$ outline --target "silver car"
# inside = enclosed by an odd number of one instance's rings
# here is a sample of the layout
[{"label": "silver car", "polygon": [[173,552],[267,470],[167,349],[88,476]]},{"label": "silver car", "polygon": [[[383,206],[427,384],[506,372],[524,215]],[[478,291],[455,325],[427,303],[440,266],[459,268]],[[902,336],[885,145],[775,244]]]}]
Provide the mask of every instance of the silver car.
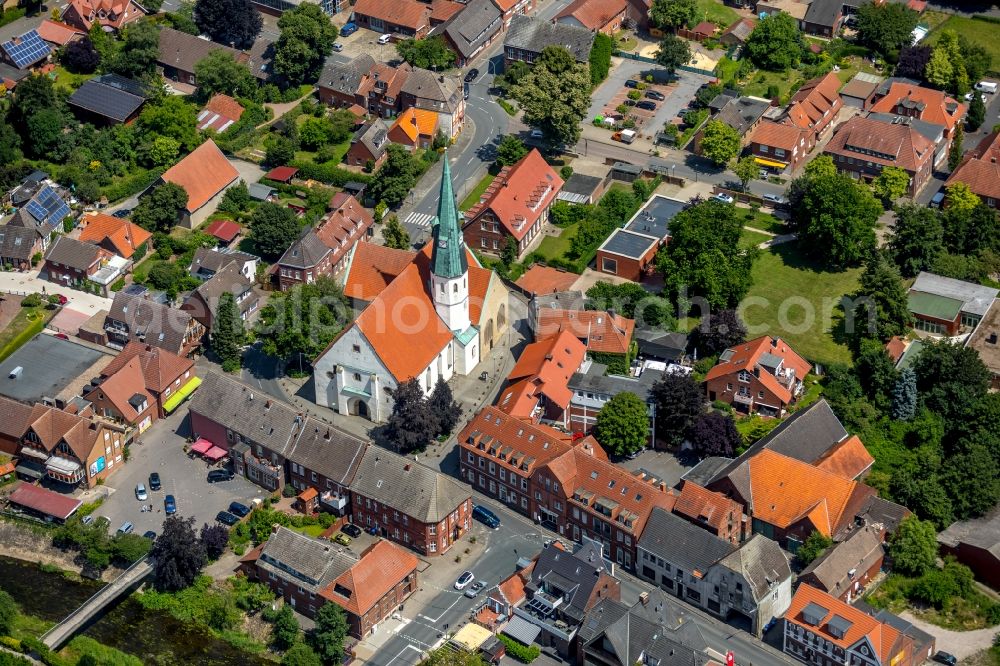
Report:
[{"label": "silver car", "polygon": [[148,493],[143,483],[138,483],[135,489],[135,496],[137,500],[142,501],[148,501]]}]

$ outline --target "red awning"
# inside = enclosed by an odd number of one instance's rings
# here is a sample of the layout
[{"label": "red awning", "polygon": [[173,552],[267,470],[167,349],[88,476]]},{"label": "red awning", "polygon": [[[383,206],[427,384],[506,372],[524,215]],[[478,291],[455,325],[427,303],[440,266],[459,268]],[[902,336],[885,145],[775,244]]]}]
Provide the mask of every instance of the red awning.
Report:
[{"label": "red awning", "polygon": [[204,453],[204,457],[210,460],[215,461],[221,459],[227,455],[227,451],[224,449],[214,445]]},{"label": "red awning", "polygon": [[193,445],[191,450],[199,454],[204,454],[211,449],[214,445],[208,440],[203,438],[199,438]]}]

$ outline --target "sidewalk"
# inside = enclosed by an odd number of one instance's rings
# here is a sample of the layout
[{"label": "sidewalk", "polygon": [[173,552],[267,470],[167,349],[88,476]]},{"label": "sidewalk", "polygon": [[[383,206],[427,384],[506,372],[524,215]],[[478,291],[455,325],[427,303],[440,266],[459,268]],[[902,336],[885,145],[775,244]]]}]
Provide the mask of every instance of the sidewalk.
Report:
[{"label": "sidewalk", "polygon": [[39,279],[37,270],[26,273],[16,272],[0,272],[0,291],[19,294],[30,293],[58,294],[68,297],[66,307],[92,315],[103,309],[110,309],[113,299],[102,297],[66,287],[44,280]]}]

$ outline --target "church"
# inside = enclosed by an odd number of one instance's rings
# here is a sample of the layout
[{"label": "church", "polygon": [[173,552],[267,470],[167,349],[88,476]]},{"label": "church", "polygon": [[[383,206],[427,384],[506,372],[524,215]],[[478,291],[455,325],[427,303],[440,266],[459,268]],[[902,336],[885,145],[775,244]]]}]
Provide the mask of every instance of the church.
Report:
[{"label": "church", "polygon": [[394,250],[370,243],[358,243],[352,251],[344,277],[344,292],[352,302],[365,304],[353,324],[340,333],[314,362],[314,384],[317,404],[331,408],[342,414],[360,415],[379,423],[388,419],[392,409],[392,389],[414,377],[428,396],[438,380],[473,373],[479,364],[500,341],[508,328],[508,289],[494,272],[483,267],[465,245],[451,179],[450,166],[445,152],[437,215],[432,224],[432,239],[418,252]]}]

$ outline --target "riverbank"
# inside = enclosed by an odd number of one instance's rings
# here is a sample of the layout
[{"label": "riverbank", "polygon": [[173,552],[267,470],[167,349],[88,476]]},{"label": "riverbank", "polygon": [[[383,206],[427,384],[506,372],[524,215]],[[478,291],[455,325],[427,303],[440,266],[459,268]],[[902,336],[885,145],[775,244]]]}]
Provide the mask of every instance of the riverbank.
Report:
[{"label": "riverbank", "polygon": [[[49,530],[41,527],[33,528],[4,520],[0,520],[0,556],[35,564],[51,566],[79,575],[83,574],[83,568],[75,561],[78,553],[59,549],[52,545],[52,536]],[[110,566],[101,572],[100,580],[106,583],[115,579],[123,571],[115,566]]]}]

